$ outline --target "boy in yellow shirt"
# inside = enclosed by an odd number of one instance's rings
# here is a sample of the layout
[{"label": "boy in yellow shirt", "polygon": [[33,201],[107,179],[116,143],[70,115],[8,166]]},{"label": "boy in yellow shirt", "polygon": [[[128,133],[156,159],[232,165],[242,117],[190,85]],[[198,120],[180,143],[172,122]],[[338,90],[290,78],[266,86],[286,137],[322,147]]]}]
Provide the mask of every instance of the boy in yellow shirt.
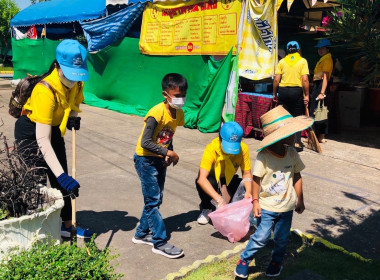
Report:
[{"label": "boy in yellow shirt", "polygon": [[171,164],[176,165],[180,157],[173,150],[172,140],[177,126],[184,126],[184,115],[181,108],[184,104],[188,85],[186,80],[182,75],[175,73],[170,73],[165,76],[162,81],[162,94],[165,100],[151,108],[145,117],[143,129],[138,140],[134,160],[136,170],[141,182],[142,191],[144,198],[144,207],[140,221],[132,241],[137,244],[145,244],[153,246],[152,251],[157,254],[170,258],[178,258],[184,254],[183,250],[176,247],[168,243],[165,225],[159,210],[159,208],[162,203],[166,171],[167,166]]}]

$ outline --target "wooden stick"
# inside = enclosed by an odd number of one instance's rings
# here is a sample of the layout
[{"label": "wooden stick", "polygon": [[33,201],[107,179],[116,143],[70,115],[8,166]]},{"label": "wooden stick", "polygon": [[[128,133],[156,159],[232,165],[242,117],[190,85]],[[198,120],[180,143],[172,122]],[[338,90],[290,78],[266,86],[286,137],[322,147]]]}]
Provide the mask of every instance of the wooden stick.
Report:
[{"label": "wooden stick", "polygon": [[[76,131],[73,127],[72,129],[72,176],[75,180],[76,178]],[[71,240],[72,242],[76,240],[77,231],[76,226],[76,201],[75,196],[71,198],[72,206],[72,223]]]},{"label": "wooden stick", "polygon": [[[317,138],[315,133],[312,128],[311,126],[309,129],[308,127],[308,144],[307,148],[311,149],[319,153],[322,153],[322,149],[319,143],[319,142],[318,138]],[[305,105],[306,113],[306,114],[309,118],[309,113],[307,105]]]}]

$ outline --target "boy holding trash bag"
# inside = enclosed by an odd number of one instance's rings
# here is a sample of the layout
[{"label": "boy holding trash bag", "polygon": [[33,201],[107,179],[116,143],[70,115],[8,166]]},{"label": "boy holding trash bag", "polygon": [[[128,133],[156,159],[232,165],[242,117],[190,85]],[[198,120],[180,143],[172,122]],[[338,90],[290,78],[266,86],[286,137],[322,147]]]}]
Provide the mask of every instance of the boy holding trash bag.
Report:
[{"label": "boy holding trash bag", "polygon": [[305,116],[292,117],[282,106],[278,106],[260,117],[265,137],[261,142],[258,150],[259,152],[253,170],[253,212],[255,217],[258,218],[258,226],[254,234],[251,236],[246,248],[241,255],[234,272],[236,276],[243,278],[248,278],[248,267],[258,250],[266,245],[271,235],[271,231],[274,230],[274,248],[272,252],[272,258],[266,272],[267,276],[272,277],[279,276],[281,272],[286,248],[288,243],[293,214],[293,210],[300,214],[305,210],[303,199],[301,172],[305,167],[294,147],[295,133],[303,130],[309,127],[313,124],[313,119]]},{"label": "boy holding trash bag", "polygon": [[[195,182],[198,193],[201,200],[200,206],[201,212],[197,220],[199,224],[206,224],[210,221],[208,215],[214,210],[228,203],[238,190],[239,184],[244,184],[239,188],[243,188],[244,198],[252,198],[251,192],[252,180],[249,151],[248,146],[241,141],[243,134],[243,130],[239,124],[235,122],[227,122],[220,128],[219,136],[211,141],[206,147],[203,154],[199,170],[198,177]],[[235,174],[240,166],[242,173],[242,179]]]}]

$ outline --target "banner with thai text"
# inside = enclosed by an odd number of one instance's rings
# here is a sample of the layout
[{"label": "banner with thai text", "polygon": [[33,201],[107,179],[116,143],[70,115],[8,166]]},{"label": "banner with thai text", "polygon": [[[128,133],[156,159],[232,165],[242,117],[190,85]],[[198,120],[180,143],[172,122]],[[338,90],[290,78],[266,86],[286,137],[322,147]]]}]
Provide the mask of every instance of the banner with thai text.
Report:
[{"label": "banner with thai text", "polygon": [[148,2],[144,10],[139,44],[141,53],[152,55],[227,55],[233,46],[233,54],[235,54],[237,41],[238,25],[241,9],[241,0],[191,0],[186,2],[182,1],[158,1],[154,3]]},{"label": "banner with thai text", "polygon": [[273,76],[275,67],[277,60],[278,47],[277,46],[278,32],[277,21],[276,0],[267,0],[261,5],[254,0],[247,0],[247,6],[244,11],[243,25],[240,45],[239,60],[239,75],[252,80],[259,80]]}]

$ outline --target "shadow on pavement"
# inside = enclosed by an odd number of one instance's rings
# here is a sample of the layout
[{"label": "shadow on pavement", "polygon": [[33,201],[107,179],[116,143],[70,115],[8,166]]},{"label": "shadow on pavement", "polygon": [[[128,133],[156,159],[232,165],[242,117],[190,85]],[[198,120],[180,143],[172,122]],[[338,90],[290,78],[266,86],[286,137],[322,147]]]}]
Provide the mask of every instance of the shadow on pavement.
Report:
[{"label": "shadow on pavement", "polygon": [[173,232],[180,232],[187,231],[191,230],[191,226],[187,224],[192,222],[196,220],[199,214],[199,210],[193,210],[186,213],[182,213],[177,215],[165,218],[164,221],[166,228],[168,239],[170,239],[172,231]]},{"label": "shadow on pavement", "polygon": [[92,230],[97,236],[104,234],[111,231],[111,235],[106,245],[107,248],[110,244],[115,233],[119,231],[125,231],[123,232],[134,230],[139,220],[135,217],[131,216],[128,216],[128,212],[124,211],[105,211],[97,212],[89,210],[84,211],[78,211],[77,214],[78,226]]},{"label": "shadow on pavement", "polygon": [[[335,217],[329,216],[323,219],[315,219],[312,225],[314,229],[306,232],[315,236],[323,238],[335,244],[344,248],[350,252],[355,252],[362,256],[362,257],[380,261],[380,239],[378,238],[380,235],[380,211],[371,210],[369,215],[360,214],[351,209],[339,207],[335,207]],[[332,229],[338,228],[339,236],[334,239]]]}]

